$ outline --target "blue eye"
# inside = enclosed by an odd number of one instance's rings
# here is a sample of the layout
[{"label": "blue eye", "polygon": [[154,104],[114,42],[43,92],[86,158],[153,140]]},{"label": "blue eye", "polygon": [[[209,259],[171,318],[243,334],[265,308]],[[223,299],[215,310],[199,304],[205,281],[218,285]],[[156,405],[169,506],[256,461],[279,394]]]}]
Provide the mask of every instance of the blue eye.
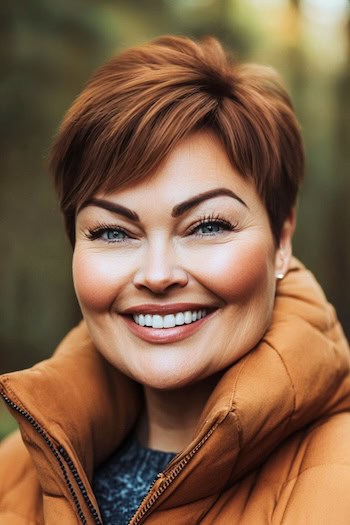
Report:
[{"label": "blue eye", "polygon": [[100,238],[105,240],[112,241],[120,241],[124,240],[127,236],[125,232],[121,230],[115,229],[108,229],[101,233]]},{"label": "blue eye", "polygon": [[88,231],[87,236],[90,240],[101,240],[105,242],[112,243],[123,242],[130,238],[129,237],[126,231],[125,231],[119,227],[107,226],[102,225],[94,229]]},{"label": "blue eye", "polygon": [[206,237],[215,236],[224,232],[225,231],[233,231],[235,228],[235,226],[225,220],[211,219],[204,219],[201,223],[194,227],[191,233],[202,237]]},{"label": "blue eye", "polygon": [[197,227],[197,231],[204,235],[211,235],[217,233],[218,233],[223,230],[222,225],[221,225],[217,222],[209,222],[201,224]]}]

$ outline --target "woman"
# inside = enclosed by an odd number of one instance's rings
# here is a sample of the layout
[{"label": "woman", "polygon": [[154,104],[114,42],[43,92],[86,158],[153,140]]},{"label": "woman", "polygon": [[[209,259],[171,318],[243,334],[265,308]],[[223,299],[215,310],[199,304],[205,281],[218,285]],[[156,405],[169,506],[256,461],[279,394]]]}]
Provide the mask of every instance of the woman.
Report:
[{"label": "woman", "polygon": [[166,37],[124,52],[99,69],[67,113],[53,148],[51,166],[72,246],[74,286],[85,320],[64,339],[52,358],[27,370],[1,376],[1,394],[22,430],[6,439],[0,450],[0,522],[8,524],[147,523],[202,524],[344,524],[350,522],[350,395],[348,346],[334,312],[310,273],[291,256],[297,192],[303,175],[303,151],[299,128],[288,96],[271,69],[240,65],[228,59],[217,41],[211,38],[198,43],[179,37]]}]

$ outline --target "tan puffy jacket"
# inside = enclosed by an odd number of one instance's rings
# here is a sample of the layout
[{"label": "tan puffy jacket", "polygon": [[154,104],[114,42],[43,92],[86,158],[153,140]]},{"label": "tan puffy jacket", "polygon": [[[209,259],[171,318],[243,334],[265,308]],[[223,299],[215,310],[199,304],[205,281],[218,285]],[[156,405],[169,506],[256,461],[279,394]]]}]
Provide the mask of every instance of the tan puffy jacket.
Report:
[{"label": "tan puffy jacket", "polygon": [[[254,525],[273,524],[296,525],[350,525],[350,390],[348,346],[334,313],[311,274],[294,260],[291,270],[278,288],[272,324],[260,344],[226,372],[212,394],[202,414],[192,441],[158,477],[131,522],[153,525],[176,524]],[[94,348],[83,322],[65,338],[53,357],[30,369],[1,376],[0,393],[20,425],[21,435],[17,431],[0,445],[0,525],[55,525],[102,524],[100,513],[90,484],[94,469],[111,454],[134,425],[142,403],[140,388],[109,365]]]}]

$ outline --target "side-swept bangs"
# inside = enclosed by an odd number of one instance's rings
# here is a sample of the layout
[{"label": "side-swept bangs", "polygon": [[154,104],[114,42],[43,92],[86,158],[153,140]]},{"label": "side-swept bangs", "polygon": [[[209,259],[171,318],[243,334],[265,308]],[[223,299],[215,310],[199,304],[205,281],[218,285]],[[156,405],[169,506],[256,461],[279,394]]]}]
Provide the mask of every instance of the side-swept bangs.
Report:
[{"label": "side-swept bangs", "polygon": [[278,242],[283,223],[295,204],[298,189],[303,176],[304,158],[301,135],[291,102],[277,74],[270,68],[251,65],[240,65],[226,55],[218,41],[210,37],[196,43],[185,37],[161,37],[148,44],[127,50],[113,58],[96,72],[66,114],[51,151],[50,164],[70,240],[75,245],[75,215],[84,202],[99,191],[112,191],[140,181],[153,173],[177,143],[191,133],[204,128],[212,130],[221,141],[233,166],[245,177],[252,179],[268,213],[274,238]]}]

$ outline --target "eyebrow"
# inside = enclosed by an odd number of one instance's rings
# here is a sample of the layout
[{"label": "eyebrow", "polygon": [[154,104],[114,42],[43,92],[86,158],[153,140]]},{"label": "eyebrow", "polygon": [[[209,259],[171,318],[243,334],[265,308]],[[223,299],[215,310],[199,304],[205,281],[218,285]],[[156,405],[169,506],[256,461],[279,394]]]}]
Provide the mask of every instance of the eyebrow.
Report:
[{"label": "eyebrow", "polygon": [[96,206],[107,210],[117,214],[121,215],[134,222],[140,222],[140,219],[137,213],[133,211],[128,208],[116,203],[111,202],[103,199],[91,198],[84,202],[79,211],[84,208],[88,206]]},{"label": "eyebrow", "polygon": [[174,207],[171,214],[174,217],[178,217],[192,208],[196,206],[202,202],[209,199],[221,196],[228,196],[235,199],[247,208],[248,208],[247,204],[235,193],[233,191],[226,188],[218,188],[201,193],[175,206]]},{"label": "eyebrow", "polygon": [[[182,215],[189,210],[204,201],[221,196],[228,196],[238,201],[247,208],[248,208],[247,204],[235,193],[233,191],[226,188],[218,188],[204,192],[192,197],[173,207],[171,215],[176,218]],[[117,214],[121,215],[134,222],[140,222],[140,218],[136,212],[128,208],[116,203],[104,199],[92,198],[86,201],[81,207],[79,211],[88,206],[96,206],[107,210]]]}]

